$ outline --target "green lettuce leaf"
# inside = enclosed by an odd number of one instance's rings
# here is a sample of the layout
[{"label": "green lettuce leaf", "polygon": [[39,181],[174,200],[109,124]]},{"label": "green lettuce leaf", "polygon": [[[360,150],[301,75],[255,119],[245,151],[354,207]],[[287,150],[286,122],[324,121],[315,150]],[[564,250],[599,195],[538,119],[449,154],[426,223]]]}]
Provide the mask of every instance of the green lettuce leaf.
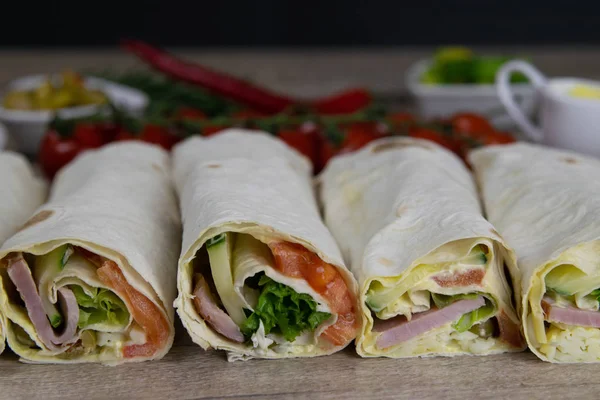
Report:
[{"label": "green lettuce leaf", "polygon": [[307,330],[313,331],[325,320],[331,317],[330,313],[316,311],[317,303],[307,294],[299,294],[289,287],[274,281],[264,274],[259,281],[260,293],[257,305],[240,328],[243,334],[248,337],[258,330],[260,321],[264,323],[265,335],[272,332],[282,334],[286,340],[293,342],[299,334]]},{"label": "green lettuce leaf", "polygon": [[600,289],[595,289],[597,290],[594,290],[589,294],[598,300],[600,303]]},{"label": "green lettuce leaf", "polygon": [[84,328],[90,325],[102,323],[113,325],[126,325],[129,320],[129,313],[126,306],[122,300],[110,290],[104,289],[93,288],[94,293],[93,297],[86,294],[80,286],[73,285],[69,287],[73,292],[79,306],[79,315],[78,328]]}]

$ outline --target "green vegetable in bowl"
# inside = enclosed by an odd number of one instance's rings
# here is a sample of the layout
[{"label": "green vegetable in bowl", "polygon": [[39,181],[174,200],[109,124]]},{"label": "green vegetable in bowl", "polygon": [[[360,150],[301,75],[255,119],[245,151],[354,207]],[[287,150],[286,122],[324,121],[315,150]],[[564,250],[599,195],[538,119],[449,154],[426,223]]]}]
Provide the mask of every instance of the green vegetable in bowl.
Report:
[{"label": "green vegetable in bowl", "polygon": [[[432,63],[420,78],[421,83],[428,84],[494,84],[496,74],[503,64],[511,60],[511,57],[499,56],[477,56],[470,49],[463,47],[446,47],[438,50],[435,55]],[[514,83],[523,83],[528,81],[525,76],[517,73],[512,75],[511,81]]]}]

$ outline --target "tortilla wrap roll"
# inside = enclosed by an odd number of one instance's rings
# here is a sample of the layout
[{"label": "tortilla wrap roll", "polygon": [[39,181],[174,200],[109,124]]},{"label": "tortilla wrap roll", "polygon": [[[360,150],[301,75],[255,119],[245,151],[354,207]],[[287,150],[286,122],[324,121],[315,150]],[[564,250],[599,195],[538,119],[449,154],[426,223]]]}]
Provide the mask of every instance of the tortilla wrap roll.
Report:
[{"label": "tortilla wrap roll", "polygon": [[[19,154],[10,152],[0,152],[0,187],[4,188],[0,201],[0,246],[16,232],[44,201],[47,193],[46,182],[36,177],[31,166],[25,158]],[[4,315],[0,310],[0,354],[4,349],[6,336],[4,327],[7,325],[4,319]]]},{"label": "tortilla wrap roll", "polygon": [[600,172],[600,160],[539,145],[520,143],[506,146],[496,146],[471,153],[470,158],[480,184],[488,217],[516,252],[520,274],[519,284],[520,310],[525,336],[531,350],[542,360],[554,362],[600,362],[600,316],[599,307],[600,285],[600,263],[597,258],[600,251],[600,183],[597,177]]},{"label": "tortilla wrap roll", "polygon": [[311,167],[309,161],[279,140],[265,133],[232,129],[210,138],[190,138],[174,148],[174,175],[180,199],[184,234],[178,274],[178,297],[175,304],[182,321],[194,341],[205,349],[212,348],[225,350],[230,361],[254,358],[308,357],[330,354],[347,346],[356,336],[358,327],[357,283],[344,265],[337,245],[320,218],[311,181]]},{"label": "tortilla wrap roll", "polygon": [[345,259],[358,280],[363,323],[357,342],[357,352],[364,357],[382,356],[395,358],[421,356],[473,354],[481,355],[523,350],[524,346],[517,316],[511,304],[511,291],[506,279],[507,271],[514,262],[511,253],[493,227],[483,216],[472,176],[455,155],[431,142],[404,138],[389,138],[376,141],[355,153],[334,158],[319,178],[326,223],[339,244]]},{"label": "tortilla wrap roll", "polygon": [[176,197],[170,181],[168,154],[156,146],[139,143],[119,143],[83,153],[57,175],[52,187],[49,202],[41,206],[23,228],[0,248],[1,271],[0,308],[8,320],[7,334],[9,347],[26,362],[45,363],[66,363],[97,362],[112,364],[163,358],[171,346],[174,335],[172,303],[176,295],[175,274],[181,234]]}]

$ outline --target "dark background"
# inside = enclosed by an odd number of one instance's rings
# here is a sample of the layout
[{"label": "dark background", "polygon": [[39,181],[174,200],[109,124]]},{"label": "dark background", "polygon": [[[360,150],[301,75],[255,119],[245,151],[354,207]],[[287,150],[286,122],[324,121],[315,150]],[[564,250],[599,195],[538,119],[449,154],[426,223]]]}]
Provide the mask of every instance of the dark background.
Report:
[{"label": "dark background", "polygon": [[3,0],[0,30],[0,47],[49,47],[114,46],[121,37],[140,38],[162,46],[226,47],[305,47],[400,46],[454,44],[478,45],[600,44],[600,0],[542,1],[489,1],[483,0],[393,1],[328,0],[316,1],[253,0],[240,1],[194,0],[51,1]]}]

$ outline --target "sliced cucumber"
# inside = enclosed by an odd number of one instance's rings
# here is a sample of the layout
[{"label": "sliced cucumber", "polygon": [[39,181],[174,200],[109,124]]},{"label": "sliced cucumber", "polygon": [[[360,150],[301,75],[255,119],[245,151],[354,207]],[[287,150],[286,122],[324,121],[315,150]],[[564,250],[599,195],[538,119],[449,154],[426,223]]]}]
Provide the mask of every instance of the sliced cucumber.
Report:
[{"label": "sliced cucumber", "polygon": [[464,264],[473,265],[484,265],[488,262],[488,258],[486,252],[484,251],[485,247],[481,245],[477,245],[477,246],[473,248],[469,254],[463,259],[460,261]]},{"label": "sliced cucumber", "polygon": [[459,300],[470,299],[476,299],[480,295],[477,293],[466,293],[454,295],[447,295],[436,293],[431,293],[432,298],[437,308],[443,308]]},{"label": "sliced cucumber", "polygon": [[573,295],[578,292],[585,293],[594,290],[600,286],[600,277],[596,276],[590,276],[575,266],[570,264],[563,264],[552,269],[545,277],[545,283],[548,290],[552,290],[559,294],[564,296]]},{"label": "sliced cucumber", "polygon": [[228,236],[231,236],[231,234],[223,233],[209,239],[206,243],[206,248],[208,249],[219,244],[224,242],[227,241]]},{"label": "sliced cucumber", "polygon": [[52,326],[56,329],[61,324],[63,319],[55,304],[48,298],[49,287],[56,276],[64,267],[69,258],[73,253],[73,248],[68,245],[63,245],[46,254],[36,257],[33,274],[38,286],[38,291],[41,298],[44,309]]},{"label": "sliced cucumber", "polygon": [[367,306],[374,312],[380,312],[393,303],[398,300],[401,296],[418,283],[425,279],[439,270],[439,266],[436,264],[422,264],[411,271],[410,275],[400,282],[397,286],[391,287],[387,287],[377,281],[372,281],[367,292],[366,299]]},{"label": "sliced cucumber", "polygon": [[209,257],[211,273],[220,299],[228,314],[236,324],[240,325],[247,319],[243,309],[243,305],[234,289],[232,271],[232,256],[235,237],[234,233],[224,233],[208,240],[206,245]]},{"label": "sliced cucumber", "polygon": [[481,322],[490,318],[496,313],[496,308],[486,297],[486,301],[485,305],[475,310],[465,314],[458,320],[452,324],[454,329],[459,332],[464,332],[470,329],[475,325]]}]

